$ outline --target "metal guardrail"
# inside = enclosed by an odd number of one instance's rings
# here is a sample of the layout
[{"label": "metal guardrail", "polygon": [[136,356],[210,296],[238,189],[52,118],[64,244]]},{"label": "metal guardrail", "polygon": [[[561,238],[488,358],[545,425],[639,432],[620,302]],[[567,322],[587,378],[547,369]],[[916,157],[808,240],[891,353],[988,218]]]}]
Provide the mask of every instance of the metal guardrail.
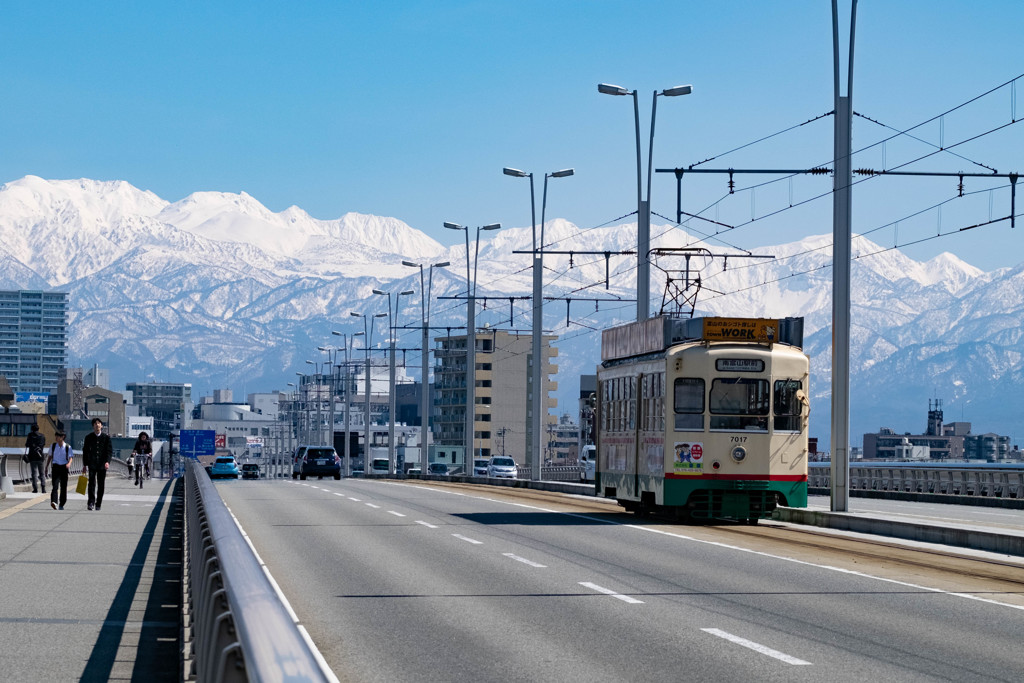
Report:
[{"label": "metal guardrail", "polygon": [[[849,490],[908,492],[971,498],[1024,498],[1024,466],[995,464],[983,465],[948,463],[887,463],[851,464],[849,472]],[[808,488],[830,488],[831,482],[829,463],[809,463]]]},{"label": "metal guardrail", "polygon": [[244,681],[331,681],[319,664],[316,655],[283,603],[203,468],[197,461],[190,461],[185,467],[185,551],[183,585],[184,667],[185,679],[208,683]]}]

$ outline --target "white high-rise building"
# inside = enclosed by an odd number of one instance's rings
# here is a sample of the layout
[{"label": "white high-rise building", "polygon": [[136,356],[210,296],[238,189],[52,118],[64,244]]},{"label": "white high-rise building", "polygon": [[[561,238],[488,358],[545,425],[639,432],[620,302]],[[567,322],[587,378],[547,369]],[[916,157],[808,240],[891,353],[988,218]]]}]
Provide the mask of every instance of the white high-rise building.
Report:
[{"label": "white high-rise building", "polygon": [[68,292],[17,291],[0,291],[0,374],[6,377],[13,391],[55,394],[57,390],[58,374],[67,364],[67,322]]}]

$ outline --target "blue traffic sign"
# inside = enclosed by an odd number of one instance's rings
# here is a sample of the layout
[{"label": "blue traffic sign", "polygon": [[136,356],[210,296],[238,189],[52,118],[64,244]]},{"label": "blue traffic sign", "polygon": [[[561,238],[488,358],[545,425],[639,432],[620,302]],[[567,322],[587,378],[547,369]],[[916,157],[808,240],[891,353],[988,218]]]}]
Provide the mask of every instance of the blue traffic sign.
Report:
[{"label": "blue traffic sign", "polygon": [[199,456],[206,456],[215,455],[215,443],[216,433],[212,430],[180,430],[180,437],[179,452],[183,455],[187,457],[195,458]]}]

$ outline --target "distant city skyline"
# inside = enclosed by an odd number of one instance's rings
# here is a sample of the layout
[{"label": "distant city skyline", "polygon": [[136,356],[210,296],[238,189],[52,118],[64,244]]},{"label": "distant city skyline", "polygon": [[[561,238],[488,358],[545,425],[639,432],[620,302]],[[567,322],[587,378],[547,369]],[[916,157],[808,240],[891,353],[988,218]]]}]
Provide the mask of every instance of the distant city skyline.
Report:
[{"label": "distant city skyline", "polygon": [[[824,115],[833,108],[831,3],[808,0],[783,3],[653,2],[408,2],[397,3],[311,2],[285,6],[270,2],[86,6],[47,1],[7,6],[1,31],[4,60],[0,181],[9,182],[30,174],[53,179],[125,180],[173,202],[198,191],[246,192],[276,212],[295,204],[320,220],[351,212],[395,217],[449,246],[460,238],[441,223],[530,225],[529,183],[501,175],[506,165],[535,173],[538,221],[544,173],[572,166],[576,175],[550,183],[546,216],[566,218],[585,231],[636,211],[636,156],[632,98],[598,94],[599,81],[638,89],[644,171],[653,90],[692,83],[692,95],[658,99],[654,167],[687,166],[715,156],[704,168],[803,168],[831,163],[832,123],[828,116],[732,154],[724,152]],[[957,146],[901,169],[955,172],[1020,171],[1024,163],[1024,112],[1018,81],[913,131],[914,137],[875,142],[937,116],[1021,75],[1013,60],[1024,21],[1024,4],[1007,0],[980,4],[942,1],[859,4],[854,69],[854,139],[855,167],[891,168],[935,151],[933,145]],[[968,178],[958,199],[957,179],[873,178],[858,184],[854,194],[854,230],[922,261],[946,250],[985,270],[1017,264],[1024,249],[1024,230],[1011,231],[1006,221],[959,234],[959,229],[1008,214],[1008,182]],[[742,191],[771,177],[736,176],[737,193],[729,196],[726,176],[685,176],[682,210],[737,228],[708,243],[754,249],[831,231],[831,177],[801,176]],[[675,217],[675,184],[669,175],[655,175],[652,209],[669,220]],[[850,0],[841,0],[842,79],[845,75]],[[723,226],[694,219],[687,230],[718,231]]]}]

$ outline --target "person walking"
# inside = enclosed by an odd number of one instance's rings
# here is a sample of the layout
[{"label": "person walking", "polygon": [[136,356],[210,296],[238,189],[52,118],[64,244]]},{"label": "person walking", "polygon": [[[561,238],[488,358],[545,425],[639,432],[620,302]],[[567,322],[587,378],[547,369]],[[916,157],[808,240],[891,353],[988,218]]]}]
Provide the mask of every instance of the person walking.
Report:
[{"label": "person walking", "polygon": [[58,430],[55,434],[55,443],[51,445],[51,450],[46,462],[51,474],[52,483],[50,508],[63,510],[67,500],[67,488],[69,472],[73,459],[73,452],[69,444],[64,442],[65,432]]},{"label": "person walking", "polygon": [[133,447],[132,455],[135,460],[135,485],[142,488],[145,477],[149,472],[150,463],[152,456],[152,445],[147,433],[148,432],[142,431]]},{"label": "person walking", "polygon": [[88,510],[100,510],[105,486],[105,478],[113,452],[110,436],[102,432],[103,424],[99,417],[92,420],[93,431],[86,435],[82,448],[83,464],[88,473]]},{"label": "person walking", "polygon": [[38,474],[39,486],[42,490],[42,493],[46,493],[45,484],[44,450],[45,446],[45,438],[40,432],[37,424],[32,424],[29,434],[26,439],[26,452],[25,461],[30,465],[30,475],[34,494],[38,492],[36,480]]}]

